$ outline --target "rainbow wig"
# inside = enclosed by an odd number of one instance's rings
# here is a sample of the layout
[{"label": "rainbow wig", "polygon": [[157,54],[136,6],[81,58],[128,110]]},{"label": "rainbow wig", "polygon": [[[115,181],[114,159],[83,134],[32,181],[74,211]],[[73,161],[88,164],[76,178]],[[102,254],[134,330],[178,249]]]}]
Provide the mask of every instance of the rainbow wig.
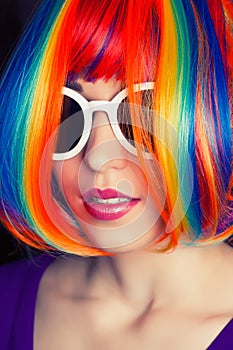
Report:
[{"label": "rainbow wig", "polygon": [[[185,234],[190,244],[201,245],[222,242],[233,234],[232,122],[233,106],[233,0],[45,0],[33,18],[13,55],[2,80],[0,94],[1,141],[0,164],[0,214],[2,222],[21,241],[40,249],[52,249],[85,256],[107,254],[100,250],[86,245],[79,233],[71,220],[64,220],[60,207],[55,199],[51,188],[53,143],[47,150],[51,156],[43,166],[44,173],[42,190],[46,195],[46,204],[41,192],[40,177],[41,161],[44,150],[54,130],[59,126],[62,104],[61,90],[70,71],[89,82],[101,78],[107,80],[114,78],[121,80],[128,87],[130,99],[133,83],[154,80],[153,109],[161,119],[157,118],[155,127],[163,134],[166,145],[155,138],[153,148],[147,135],[143,135],[143,129],[135,130],[135,138],[143,141],[159,163],[165,178],[166,202],[161,215],[168,227],[158,241],[165,243],[169,237],[168,249],[176,246],[181,235]],[[165,127],[169,123],[179,136],[179,141],[175,142]],[[157,183],[150,175],[155,194]],[[192,187],[191,197],[187,199],[188,189]],[[50,207],[54,217],[48,214],[46,207]],[[192,171],[185,165],[191,161]],[[146,171],[150,172],[139,156]]]}]

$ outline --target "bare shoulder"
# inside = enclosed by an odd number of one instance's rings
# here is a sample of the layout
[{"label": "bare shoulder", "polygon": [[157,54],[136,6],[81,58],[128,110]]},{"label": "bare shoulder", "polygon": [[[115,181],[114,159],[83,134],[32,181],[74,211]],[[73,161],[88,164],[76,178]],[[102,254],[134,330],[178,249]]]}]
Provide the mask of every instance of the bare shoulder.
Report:
[{"label": "bare shoulder", "polygon": [[71,345],[68,349],[81,348],[80,342],[86,331],[83,327],[85,318],[85,298],[88,299],[85,295],[87,281],[90,268],[93,259],[76,258],[69,257],[56,259],[48,268],[43,275],[39,288],[37,298],[35,311],[34,328],[34,349],[62,349],[67,348],[67,344]]},{"label": "bare shoulder", "polygon": [[219,260],[218,265],[216,269],[212,271],[213,276],[213,280],[215,281],[214,295],[225,312],[231,314],[233,318],[233,247],[226,244],[223,245],[222,255]]},{"label": "bare shoulder", "polygon": [[44,298],[52,294],[58,297],[71,297],[76,293],[78,297],[78,295],[84,293],[86,284],[89,278],[93,271],[96,264],[95,258],[90,257],[86,258],[78,256],[69,255],[66,255],[56,258],[53,263],[49,266],[45,272],[41,281],[40,286],[38,293],[38,299],[43,297]]}]

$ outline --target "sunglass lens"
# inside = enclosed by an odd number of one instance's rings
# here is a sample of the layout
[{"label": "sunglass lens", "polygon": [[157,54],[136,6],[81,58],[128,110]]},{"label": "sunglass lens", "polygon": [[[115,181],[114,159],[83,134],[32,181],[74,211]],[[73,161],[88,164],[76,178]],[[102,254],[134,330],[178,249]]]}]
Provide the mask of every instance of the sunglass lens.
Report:
[{"label": "sunglass lens", "polygon": [[56,149],[55,153],[65,153],[71,151],[75,147],[76,147],[80,140],[83,134],[84,128],[84,115],[81,106],[74,100],[68,96],[64,96],[62,112],[61,117],[61,123],[59,127],[57,140]]},{"label": "sunglass lens", "polygon": [[141,135],[141,139],[145,139],[145,135],[151,135],[152,127],[153,101],[153,90],[142,90],[144,91],[135,92],[131,102],[127,96],[119,105],[117,113],[118,123],[122,133],[124,137],[131,145],[135,146],[135,141],[142,143],[137,139],[136,134]]}]

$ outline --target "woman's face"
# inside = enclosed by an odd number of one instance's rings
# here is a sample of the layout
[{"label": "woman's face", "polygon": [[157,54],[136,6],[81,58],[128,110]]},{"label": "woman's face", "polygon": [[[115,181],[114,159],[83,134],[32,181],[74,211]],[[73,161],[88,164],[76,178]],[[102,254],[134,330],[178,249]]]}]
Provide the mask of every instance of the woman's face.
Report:
[{"label": "woman's face", "polygon": [[[137,157],[124,148],[117,139],[112,129],[106,112],[101,111],[101,104],[98,111],[93,112],[93,122],[89,139],[80,153],[69,159],[61,161],[55,159],[53,168],[55,176],[69,207],[73,212],[86,236],[90,246],[101,248],[107,251],[118,252],[144,248],[163,232],[163,223],[151,196],[150,182],[147,178],[140,165]],[[98,80],[93,83],[78,79],[76,83],[79,92],[87,101],[111,101],[115,95],[121,91],[122,82],[114,80],[108,81]]]}]

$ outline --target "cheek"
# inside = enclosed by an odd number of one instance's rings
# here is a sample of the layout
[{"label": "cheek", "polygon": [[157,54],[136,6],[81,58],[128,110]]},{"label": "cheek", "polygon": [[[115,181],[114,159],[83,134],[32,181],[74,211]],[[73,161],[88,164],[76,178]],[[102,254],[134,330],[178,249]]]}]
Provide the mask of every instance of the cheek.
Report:
[{"label": "cheek", "polygon": [[67,192],[71,192],[75,190],[76,193],[78,189],[78,176],[79,170],[81,163],[81,157],[76,156],[76,157],[63,161],[55,161],[53,164],[53,172],[60,189],[64,194]]}]

